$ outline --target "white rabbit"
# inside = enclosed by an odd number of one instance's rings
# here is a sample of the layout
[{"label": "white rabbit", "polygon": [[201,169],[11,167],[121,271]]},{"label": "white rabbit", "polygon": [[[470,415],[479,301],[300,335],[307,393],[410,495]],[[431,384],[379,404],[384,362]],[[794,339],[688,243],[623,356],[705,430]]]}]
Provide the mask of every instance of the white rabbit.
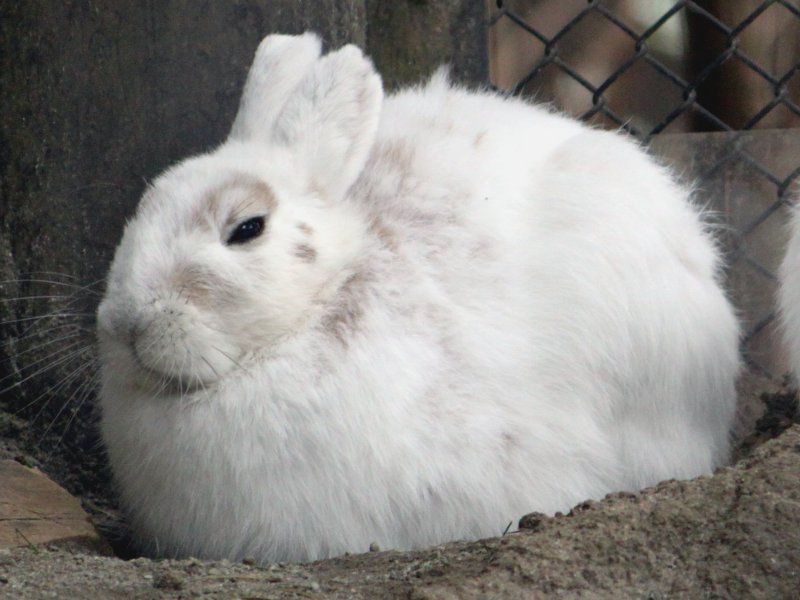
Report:
[{"label": "white rabbit", "polygon": [[590,128],[519,100],[453,88],[440,73],[428,85],[384,98],[380,79],[369,61],[352,45],[319,58],[319,41],[309,35],[266,37],[256,55],[231,136],[213,152],[188,159],[162,174],[145,194],[119,245],[97,319],[102,361],[102,430],[122,498],[140,542],[162,555],[301,562],[379,546],[404,549],[500,534],[509,522],[530,511],[560,512],[585,499],[707,473],[726,459],[739,364],[737,320],[718,282],[719,254],[699,212],[669,174],[626,137]]},{"label": "white rabbit", "polygon": [[788,350],[789,367],[795,380],[796,385],[800,379],[800,207],[796,206],[792,209],[789,225],[789,241],[786,253],[779,270],[779,278],[780,284],[778,296],[778,302],[784,341]]}]

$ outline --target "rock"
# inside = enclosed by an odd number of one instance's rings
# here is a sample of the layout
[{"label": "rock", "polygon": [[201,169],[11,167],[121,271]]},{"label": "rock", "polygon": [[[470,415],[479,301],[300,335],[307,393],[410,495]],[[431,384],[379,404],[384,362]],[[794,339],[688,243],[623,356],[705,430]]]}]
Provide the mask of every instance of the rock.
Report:
[{"label": "rock", "polygon": [[31,469],[11,460],[2,460],[0,464],[0,548],[28,547],[35,550],[44,545],[57,545],[80,546],[101,554],[111,554],[110,549],[94,528],[88,516],[81,507],[80,502],[36,469]]},{"label": "rock", "polygon": [[[739,441],[734,452],[734,460],[746,459],[752,451],[766,441],[776,437],[795,423],[800,424],[800,409],[797,390],[786,381],[782,387],[774,384],[761,393],[751,395],[753,406],[761,406],[757,412],[758,416],[751,428],[749,434]],[[740,408],[743,400],[740,396]]]},{"label": "rock", "polygon": [[534,512],[525,515],[519,519],[518,529],[523,530],[536,530],[540,529],[542,525],[548,518],[545,514],[538,512]]},{"label": "rock", "polygon": [[174,570],[168,570],[154,577],[152,586],[157,589],[172,590],[177,591],[182,590],[185,584],[185,580],[181,574]]},{"label": "rock", "polygon": [[776,382],[762,375],[746,370],[742,374],[737,383],[737,409],[734,427],[734,434],[736,438],[743,439],[754,431],[757,421],[763,416],[765,409],[765,404],[761,397],[765,394],[775,394],[781,390],[781,386]]}]

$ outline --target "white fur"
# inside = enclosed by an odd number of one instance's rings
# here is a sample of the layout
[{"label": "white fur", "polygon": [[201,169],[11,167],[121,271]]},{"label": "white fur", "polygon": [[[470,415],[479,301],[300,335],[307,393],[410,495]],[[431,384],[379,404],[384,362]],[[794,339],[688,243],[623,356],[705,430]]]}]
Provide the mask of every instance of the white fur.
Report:
[{"label": "white fur", "polygon": [[[616,490],[634,490],[668,478],[706,474],[726,459],[739,362],[737,321],[717,279],[719,254],[697,210],[665,170],[621,134],[600,132],[519,100],[454,89],[440,73],[428,85],[382,99],[379,80],[361,52],[349,46],[304,67],[304,80],[285,79],[290,50],[267,61],[273,71],[249,75],[282,90],[261,107],[254,96],[241,107],[273,116],[239,115],[232,137],[218,149],[169,169],[147,192],[118,249],[98,317],[103,364],[102,428],[121,493],[140,541],[165,555],[239,558],[250,555],[261,561],[311,560],[369,548],[416,548],[451,540],[495,535],[530,510],[551,513]],[[241,202],[241,190],[222,191],[219,211],[198,226],[196,214],[210,192],[241,176],[265,182],[278,198],[265,235],[242,246],[226,246],[225,215]],[[187,290],[176,289],[175,270],[192,273]],[[298,243],[314,246],[314,260],[297,257]]]},{"label": "white fur", "polygon": [[321,50],[321,41],[313,34],[307,33],[301,36],[273,35],[264,38],[258,48],[243,91],[240,107],[231,130],[230,139],[269,139],[275,122],[291,94],[300,84],[319,58]]},{"label": "white fur", "polygon": [[800,209],[797,205],[793,207],[789,223],[789,241],[786,253],[779,270],[780,287],[778,297],[778,301],[784,340],[788,351],[790,369],[795,380],[795,385],[800,379]]}]

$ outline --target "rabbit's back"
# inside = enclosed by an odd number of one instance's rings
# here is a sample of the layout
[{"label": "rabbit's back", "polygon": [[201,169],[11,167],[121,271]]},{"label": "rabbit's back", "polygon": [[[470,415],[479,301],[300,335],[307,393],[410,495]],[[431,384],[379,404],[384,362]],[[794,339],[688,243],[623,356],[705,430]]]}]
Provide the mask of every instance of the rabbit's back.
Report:
[{"label": "rabbit's back", "polygon": [[[370,165],[358,185],[359,194],[385,242],[394,247],[395,268],[408,270],[406,285],[421,290],[394,301],[416,303],[426,297],[439,316],[432,325],[455,359],[449,373],[463,374],[464,396],[479,391],[485,407],[494,405],[508,422],[528,424],[526,447],[531,456],[572,456],[556,466],[566,474],[585,459],[583,494],[606,486],[635,488],[669,477],[687,477],[709,472],[725,458],[735,401],[734,382],[738,367],[738,322],[716,278],[721,259],[705,222],[685,191],[637,145],[619,134],[596,131],[541,108],[490,94],[473,94],[449,87],[437,77],[429,86],[388,99]],[[553,463],[531,467],[530,476],[544,481]]]}]

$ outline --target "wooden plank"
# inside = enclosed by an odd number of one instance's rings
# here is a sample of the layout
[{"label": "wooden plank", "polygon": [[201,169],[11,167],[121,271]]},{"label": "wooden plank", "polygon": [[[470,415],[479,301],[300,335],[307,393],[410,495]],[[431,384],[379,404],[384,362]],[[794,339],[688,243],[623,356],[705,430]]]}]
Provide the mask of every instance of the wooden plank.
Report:
[{"label": "wooden plank", "polygon": [[111,554],[110,548],[97,532],[81,506],[80,502],[38,470],[29,468],[11,460],[0,461],[0,548],[7,548],[56,544],[61,545],[66,544],[82,546],[103,554]]}]

